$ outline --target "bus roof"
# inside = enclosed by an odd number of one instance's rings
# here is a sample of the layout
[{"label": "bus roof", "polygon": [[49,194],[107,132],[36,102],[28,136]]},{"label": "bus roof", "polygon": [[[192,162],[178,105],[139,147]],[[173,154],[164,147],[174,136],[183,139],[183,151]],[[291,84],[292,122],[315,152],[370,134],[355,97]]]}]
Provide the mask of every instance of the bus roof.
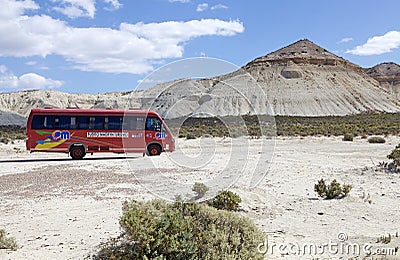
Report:
[{"label": "bus roof", "polygon": [[155,112],[150,110],[129,110],[107,109],[88,109],[68,108],[64,109],[58,108],[35,108],[31,110],[31,115],[36,114],[45,114],[68,115],[141,115],[145,116],[150,115],[157,116],[159,115]]}]

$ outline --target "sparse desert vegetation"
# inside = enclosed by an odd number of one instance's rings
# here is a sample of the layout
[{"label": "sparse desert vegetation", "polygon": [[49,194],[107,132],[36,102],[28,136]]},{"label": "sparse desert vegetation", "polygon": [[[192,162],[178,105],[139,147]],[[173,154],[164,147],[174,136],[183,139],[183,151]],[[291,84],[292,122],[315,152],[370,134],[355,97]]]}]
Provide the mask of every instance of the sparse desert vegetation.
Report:
[{"label": "sparse desert vegetation", "polygon": [[0,229],[0,249],[4,249],[15,250],[13,251],[17,250],[18,247],[16,242],[14,238],[12,237],[8,237],[6,232],[4,229]]},{"label": "sparse desert vegetation", "polygon": [[384,143],[386,142],[384,138],[379,136],[372,136],[367,139],[369,143]]},{"label": "sparse desert vegetation", "polygon": [[345,135],[344,133],[344,136],[342,140],[345,141],[353,141],[354,137],[353,134],[346,133]]},{"label": "sparse desert vegetation", "polygon": [[[98,244],[112,237],[101,252],[119,253],[130,249],[131,241],[126,236],[120,237],[121,229],[118,221],[121,217],[121,203],[125,200],[134,200],[145,203],[155,198],[154,194],[147,191],[132,175],[127,160],[135,166],[136,173],[145,177],[151,187],[170,190],[175,194],[183,194],[187,200],[196,196],[196,191],[192,191],[193,183],[208,180],[218,174],[215,168],[184,171],[179,167],[164,168],[169,162],[168,156],[160,156],[156,161],[161,165],[162,173],[168,175],[173,181],[188,183],[187,190],[176,189],[174,185],[160,183],[160,171],[154,171],[154,164],[146,165],[147,157],[137,156],[126,159],[117,155],[96,154],[86,160],[72,161],[62,154],[33,153],[15,153],[14,148],[24,149],[23,141],[7,145],[1,144],[1,160],[10,162],[3,162],[0,168],[0,185],[2,218],[8,231],[18,240],[18,251],[6,250],[1,251],[7,259],[46,259],[56,255],[60,259],[82,259],[86,256],[99,253]],[[386,173],[374,167],[371,159],[376,162],[385,160],[390,161],[386,156],[400,143],[400,136],[385,136],[386,143],[376,146],[357,138],[350,144],[342,141],[343,133],[336,137],[280,137],[276,139],[275,157],[265,178],[255,190],[242,189],[249,179],[245,176],[239,177],[237,187],[232,187],[242,200],[238,211],[232,212],[235,216],[244,216],[251,219],[262,232],[273,242],[279,242],[288,237],[303,235],[304,239],[296,237],[297,242],[309,242],[307,235],[320,242],[336,238],[337,232],[332,226],[340,226],[353,237],[351,242],[362,242],[366,235],[372,244],[380,234],[392,234],[391,246],[397,245],[398,239],[393,235],[398,229],[397,225],[399,202],[398,186],[400,175]],[[355,185],[350,192],[351,198],[340,200],[316,199],[318,195],[313,190],[314,184],[322,178],[328,186],[334,178],[337,182]],[[215,143],[223,156],[215,156],[215,165],[222,164],[230,150],[227,138],[215,138]],[[191,156],[198,154],[198,140],[177,139],[177,143]],[[167,209],[172,214],[154,213],[158,216],[165,216],[164,223],[179,223],[189,217],[181,217],[167,222],[166,216],[180,216],[178,209]],[[211,207],[206,200],[198,206],[214,214],[227,212]],[[255,152],[261,140],[249,139],[249,147]],[[146,213],[149,220],[159,223],[160,219]],[[251,165],[256,163],[254,156],[246,162]],[[176,241],[175,237],[164,237],[170,241]],[[185,232],[177,228],[177,235]],[[161,234],[162,229],[157,229],[155,234]],[[175,203],[166,203],[171,207]],[[382,225],[388,229],[382,230]]]},{"label": "sparse desert vegetation", "polygon": [[387,171],[396,173],[400,172],[400,144],[398,144],[391,152],[391,153],[387,155],[387,158],[391,160],[390,162],[381,162],[379,165],[379,166]]},{"label": "sparse desert vegetation", "polygon": [[113,239],[102,245],[99,252],[92,259],[263,259],[262,255],[257,252],[257,245],[264,240],[262,232],[249,220],[224,210],[218,210],[205,204],[200,204],[193,202],[177,202],[170,204],[160,200],[154,200],[146,202],[133,201],[124,203],[122,216],[119,221],[123,232],[119,238]]},{"label": "sparse desert vegetation", "polygon": [[[251,136],[260,136],[262,132],[266,135],[291,136],[340,136],[344,134],[349,137],[352,135],[353,137],[360,136],[363,138],[373,135],[400,135],[400,113],[385,113],[383,114],[371,113],[357,115],[339,116],[309,117],[287,116],[266,117],[259,119],[260,117],[249,115],[239,117],[205,118],[190,118],[184,121],[183,125],[178,125],[181,121],[177,119],[165,120],[175,135],[181,137],[200,137],[206,135],[217,137],[246,135]],[[260,126],[260,121],[268,124]],[[276,122],[276,127],[272,125]]]},{"label": "sparse desert vegetation", "polygon": [[340,199],[345,197],[348,196],[348,195],[352,188],[352,186],[348,184],[344,184],[342,185],[334,179],[330,184],[326,184],[326,182],[324,179],[320,179],[317,184],[314,185],[314,191],[321,197],[327,199]]},{"label": "sparse desert vegetation", "polygon": [[210,206],[211,206],[215,208],[223,210],[234,211],[238,209],[240,202],[241,204],[241,200],[240,196],[235,193],[231,191],[225,190],[227,191],[222,191],[218,193],[215,197],[208,202]]},{"label": "sparse desert vegetation", "polygon": [[[355,115],[343,116],[308,117],[286,116],[274,116],[276,117],[246,115],[238,117],[232,116],[217,118],[189,118],[180,126],[181,119],[166,119],[165,121],[176,137],[185,138],[189,140],[202,136],[217,137],[232,136],[230,137],[247,136],[258,137],[262,135],[295,136],[339,136],[344,135],[343,141],[351,141],[351,137],[361,136],[361,138],[368,138],[369,143],[380,143],[384,142],[384,138],[376,135],[400,135],[400,113],[369,113]],[[0,126],[0,142],[6,143],[13,140],[25,138],[25,129],[18,126]],[[259,125],[261,121],[263,125]]]},{"label": "sparse desert vegetation", "polygon": [[18,140],[25,139],[26,135],[26,131],[25,128],[22,128],[18,126],[0,126],[0,142],[6,144],[13,141],[14,140]]},{"label": "sparse desert vegetation", "polygon": [[210,189],[204,184],[199,182],[195,182],[194,186],[193,184],[192,192],[193,190],[196,194],[196,199],[202,198],[207,192]]}]

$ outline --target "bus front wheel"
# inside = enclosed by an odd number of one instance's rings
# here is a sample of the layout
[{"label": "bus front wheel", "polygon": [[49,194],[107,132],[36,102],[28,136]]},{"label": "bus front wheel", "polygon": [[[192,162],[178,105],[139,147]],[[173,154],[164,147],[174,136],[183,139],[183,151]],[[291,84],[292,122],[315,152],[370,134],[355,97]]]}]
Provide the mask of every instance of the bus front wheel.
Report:
[{"label": "bus front wheel", "polygon": [[153,145],[149,145],[147,151],[148,149],[147,154],[150,156],[155,156],[160,155],[162,151],[160,146],[155,144],[151,144]]},{"label": "bus front wheel", "polygon": [[85,155],[84,147],[80,146],[75,146],[70,149],[70,156],[71,156],[73,160],[78,160],[83,159],[83,158]]}]

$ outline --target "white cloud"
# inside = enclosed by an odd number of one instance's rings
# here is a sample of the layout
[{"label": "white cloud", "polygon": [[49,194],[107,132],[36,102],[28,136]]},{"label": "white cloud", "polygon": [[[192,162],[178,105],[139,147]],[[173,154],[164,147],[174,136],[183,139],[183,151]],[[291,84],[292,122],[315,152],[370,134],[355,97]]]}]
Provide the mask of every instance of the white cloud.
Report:
[{"label": "white cloud", "polygon": [[198,12],[202,12],[208,9],[208,3],[200,3],[202,4],[198,4],[196,11]]},{"label": "white cloud", "polygon": [[212,10],[221,9],[225,9],[229,8],[225,5],[221,4],[216,4],[218,5],[215,5],[210,8]]},{"label": "white cloud", "polygon": [[[209,4],[207,3],[200,3],[202,4],[198,4],[196,11],[198,12],[202,12],[207,10],[209,8]],[[216,4],[218,5],[214,5],[210,7],[210,10],[225,9],[229,8],[228,7],[228,6],[221,4]]]},{"label": "white cloud", "polygon": [[382,36],[376,36],[369,38],[365,44],[357,46],[351,50],[347,50],[346,53],[350,53],[356,55],[366,56],[371,55],[377,55],[391,52],[392,50],[400,47],[400,31],[391,31]]},{"label": "white cloud", "polygon": [[0,12],[0,18],[1,20],[10,19],[20,16],[27,10],[35,10],[39,9],[39,7],[33,0],[17,1],[4,0],[0,0],[0,7],[1,5]]},{"label": "white cloud", "polygon": [[185,43],[195,38],[208,35],[227,36],[232,36],[244,31],[244,27],[240,21],[224,21],[216,19],[193,20],[184,22],[173,21],[147,24],[141,23],[132,24],[122,23],[118,29],[106,28],[78,28],[70,26],[63,21],[54,19],[45,15],[25,16],[22,12],[28,8],[26,6],[15,8],[13,19],[7,18],[0,18],[0,56],[25,57],[59,55],[65,58],[72,68],[87,71],[142,74],[151,71],[154,65],[165,59],[182,57]]},{"label": "white cloud", "polygon": [[26,61],[26,65],[32,66],[37,64],[37,62],[35,61],[28,61],[27,63]]},{"label": "white cloud", "polygon": [[10,73],[4,65],[0,65],[0,88],[24,90],[29,89],[50,89],[59,87],[64,84],[62,81],[54,80],[42,76],[35,73],[27,73],[20,76],[20,77],[16,76],[12,73]]},{"label": "white cloud", "polygon": [[58,12],[62,13],[70,18],[87,17],[94,18],[94,16],[96,11],[95,4],[95,0],[51,0],[54,2],[60,3],[60,6],[54,7],[53,9]]},{"label": "white cloud", "polygon": [[7,71],[7,67],[4,65],[0,65],[0,74],[5,74]]},{"label": "white cloud", "polygon": [[123,5],[118,1],[120,0],[103,0],[106,4],[110,4],[110,7],[105,8],[106,10],[111,11],[120,9]]},{"label": "white cloud", "polygon": [[345,43],[352,41],[353,41],[353,38],[349,37],[345,37],[347,38],[342,38],[341,40],[337,42],[338,44]]}]

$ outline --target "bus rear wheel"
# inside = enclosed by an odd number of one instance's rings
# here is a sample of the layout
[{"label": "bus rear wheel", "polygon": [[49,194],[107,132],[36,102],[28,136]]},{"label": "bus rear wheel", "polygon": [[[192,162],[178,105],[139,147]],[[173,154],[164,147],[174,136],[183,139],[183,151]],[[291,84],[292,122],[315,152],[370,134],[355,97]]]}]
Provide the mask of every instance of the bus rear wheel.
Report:
[{"label": "bus rear wheel", "polygon": [[85,151],[83,146],[73,146],[70,150],[70,155],[73,160],[78,160],[83,159],[83,158],[85,155]]},{"label": "bus rear wheel", "polygon": [[151,144],[153,145],[149,145],[147,151],[148,149],[147,154],[150,156],[156,156],[161,154],[161,150],[162,151],[160,146],[155,144]]}]

